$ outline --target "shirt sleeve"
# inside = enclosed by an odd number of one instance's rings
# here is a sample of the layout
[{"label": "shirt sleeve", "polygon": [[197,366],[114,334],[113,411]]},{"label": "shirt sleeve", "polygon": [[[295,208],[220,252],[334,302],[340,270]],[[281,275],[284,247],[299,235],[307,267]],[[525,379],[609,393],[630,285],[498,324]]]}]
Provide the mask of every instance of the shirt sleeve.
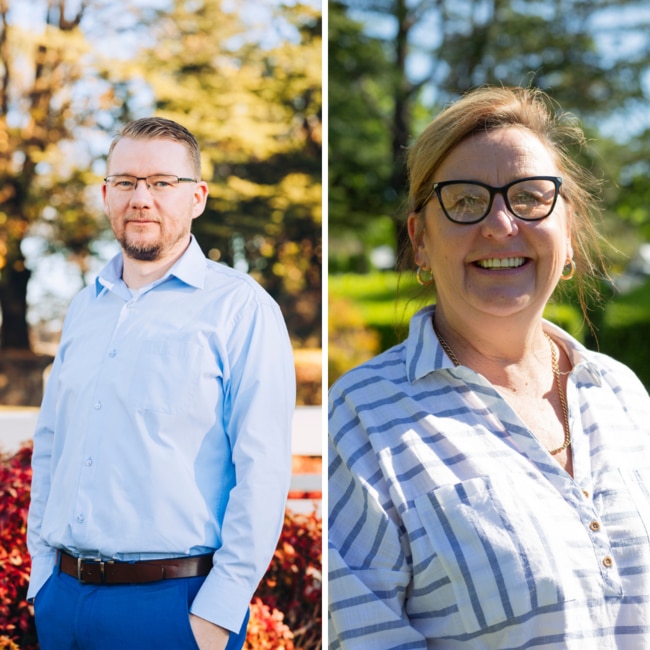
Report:
[{"label": "shirt sleeve", "polygon": [[328,492],[329,514],[328,590],[329,608],[329,641],[331,650],[352,650],[426,649],[426,640],[410,623],[405,606],[411,579],[411,570],[400,532],[399,522],[391,512],[381,471],[366,435],[353,425],[355,418],[351,408],[341,419],[342,408],[330,421]]},{"label": "shirt sleeve", "polygon": [[45,542],[41,535],[42,522],[50,489],[50,474],[54,428],[56,393],[61,362],[58,354],[47,382],[44,398],[41,406],[33,440],[31,496],[28,517],[27,544],[32,563],[27,599],[32,600],[51,574],[56,561],[56,551]]},{"label": "shirt sleeve", "polygon": [[214,556],[214,567],[199,591],[191,607],[192,613],[232,631],[239,631],[254,592],[269,565],[282,528],[291,474],[291,429],[295,398],[295,375],[291,345],[279,308],[269,302],[241,310],[228,344],[228,358],[229,372],[223,417],[230,443],[237,484],[231,490],[222,525],[222,544]]}]

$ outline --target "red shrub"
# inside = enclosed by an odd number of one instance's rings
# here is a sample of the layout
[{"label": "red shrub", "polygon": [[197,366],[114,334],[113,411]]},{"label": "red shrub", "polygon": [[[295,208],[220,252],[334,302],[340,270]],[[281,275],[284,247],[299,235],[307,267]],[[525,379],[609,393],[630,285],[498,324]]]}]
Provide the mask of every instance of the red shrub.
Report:
[{"label": "red shrub", "polygon": [[293,634],[289,628],[283,621],[284,615],[276,609],[270,610],[259,598],[255,598],[250,607],[251,611],[244,650],[294,650]]},{"label": "red shrub", "polygon": [[13,641],[5,635],[1,635],[0,638],[0,650],[19,650],[19,646]]},{"label": "red shrub", "polygon": [[0,629],[6,637],[0,637],[0,648],[12,648],[11,640],[21,648],[31,650],[37,648],[36,635],[31,609],[25,599],[27,591],[31,562],[27,551],[25,538],[31,479],[31,444],[24,446],[14,457],[0,459]]},{"label": "red shrub", "polygon": [[284,528],[271,564],[256,593],[259,598],[270,607],[284,612],[286,624],[293,630],[295,647],[304,650],[316,650],[322,647],[321,631],[322,611],[322,521],[315,511],[309,515],[286,512]]}]

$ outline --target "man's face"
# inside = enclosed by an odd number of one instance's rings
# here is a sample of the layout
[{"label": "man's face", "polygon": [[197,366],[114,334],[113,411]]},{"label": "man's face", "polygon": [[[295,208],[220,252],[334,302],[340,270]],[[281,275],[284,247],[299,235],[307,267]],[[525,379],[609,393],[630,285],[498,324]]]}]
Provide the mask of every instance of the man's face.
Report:
[{"label": "man's face", "polygon": [[[134,189],[126,191],[103,184],[102,191],[105,211],[114,233],[126,256],[132,259],[146,261],[157,261],[179,257],[188,245],[192,220],[201,215],[205,208],[207,196],[207,185],[201,181],[180,183],[163,191],[150,190],[144,181],[139,181]],[[159,174],[164,174],[185,178],[198,178],[192,166],[188,151],[182,143],[166,139],[147,140],[123,138],[116,145],[110,157],[107,176],[123,174],[141,178]]]}]

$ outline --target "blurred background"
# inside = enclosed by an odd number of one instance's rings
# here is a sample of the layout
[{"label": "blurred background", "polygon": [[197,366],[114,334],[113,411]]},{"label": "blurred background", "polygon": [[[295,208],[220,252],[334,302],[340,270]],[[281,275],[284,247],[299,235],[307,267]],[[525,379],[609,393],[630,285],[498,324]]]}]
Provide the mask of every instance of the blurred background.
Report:
[{"label": "blurred background", "polygon": [[442,107],[470,89],[485,84],[539,86],[579,119],[589,138],[589,146],[573,154],[602,181],[603,219],[599,229],[611,245],[607,249],[611,279],[602,279],[602,304],[593,303],[590,316],[595,332],[586,326],[570,291],[550,304],[545,314],[590,347],[597,348],[630,365],[650,387],[650,8],[647,3],[627,0],[332,0],[329,4],[328,132],[329,136],[328,282],[329,286],[329,383],[344,371],[402,339],[411,313],[433,297],[418,295],[413,272],[398,276],[394,269],[397,252],[405,242],[404,219],[405,180],[404,149]]},{"label": "blurred background", "polygon": [[39,405],[43,371],[55,350],[67,306],[72,298],[118,250],[102,211],[100,187],[105,171],[105,157],[112,135],[128,120],[154,114],[179,121],[196,135],[202,150],[203,178],[209,183],[210,196],[205,214],[194,223],[194,232],[207,256],[251,274],[278,300],[287,322],[296,356],[300,387],[299,404],[320,404],[321,377],[322,75],[321,5],[317,0],[0,0],[0,404]]}]

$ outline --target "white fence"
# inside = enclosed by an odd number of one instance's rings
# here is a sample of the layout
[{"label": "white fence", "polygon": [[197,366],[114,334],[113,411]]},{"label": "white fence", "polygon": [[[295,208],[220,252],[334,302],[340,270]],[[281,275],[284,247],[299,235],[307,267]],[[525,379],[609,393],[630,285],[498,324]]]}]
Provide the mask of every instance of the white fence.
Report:
[{"label": "white fence", "polygon": [[[292,449],[294,455],[317,456],[322,455],[322,406],[301,406],[296,409],[293,420],[292,439]],[[0,407],[0,453],[13,453],[20,448],[21,443],[31,439],[39,412],[37,408],[22,408]]]},{"label": "white fence", "polygon": [[[31,439],[35,428],[39,410],[35,408],[22,408],[0,407],[0,455],[10,455],[18,451],[23,443]],[[292,435],[292,451],[295,456],[322,456],[322,406],[301,406],[296,409],[293,420]],[[319,494],[322,490],[322,475],[313,473],[298,473],[292,475],[291,488],[292,493],[308,493]],[[291,503],[291,509],[297,512],[310,512],[314,505],[312,499],[292,498]]]}]

